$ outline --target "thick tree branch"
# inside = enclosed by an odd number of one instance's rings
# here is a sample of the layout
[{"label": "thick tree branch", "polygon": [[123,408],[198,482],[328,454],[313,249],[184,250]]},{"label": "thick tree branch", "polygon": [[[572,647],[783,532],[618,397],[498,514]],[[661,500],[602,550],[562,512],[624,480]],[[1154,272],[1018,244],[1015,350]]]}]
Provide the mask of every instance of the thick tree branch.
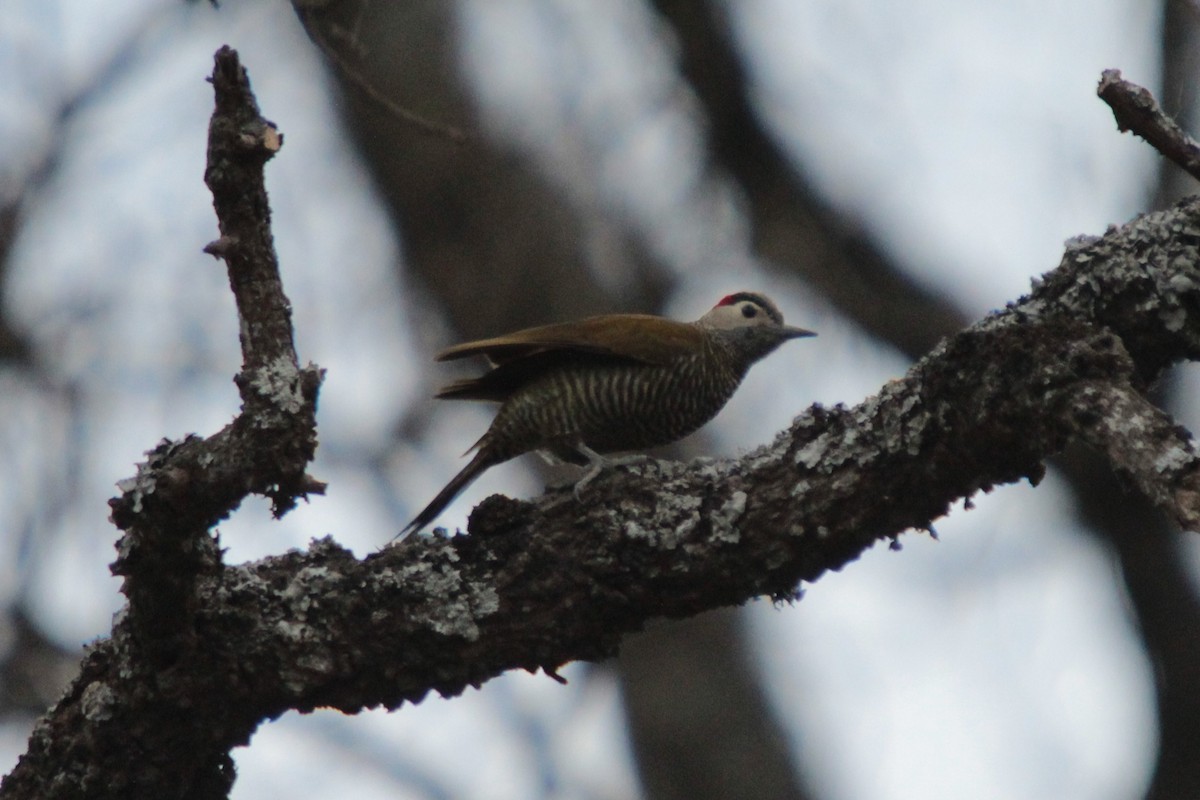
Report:
[{"label": "thick tree branch", "polygon": [[1081,400],[1098,380],[1141,386],[1174,360],[1200,356],[1200,277],[1196,268],[1200,207],[1194,201],[1169,212],[1151,215],[1072,250],[1031,296],[947,341],[907,375],[855,409],[813,409],[769,446],[740,460],[691,465],[656,463],[615,474],[595,485],[582,507],[566,492],[549,494],[533,504],[492,497],[473,514],[470,538],[412,540],[359,563],[339,554],[336,564],[295,554],[289,575],[306,563],[316,585],[353,583],[380,628],[348,632],[358,644],[325,642],[322,651],[378,655],[386,665],[383,686],[372,687],[365,672],[348,678],[357,688],[324,674],[317,701],[345,708],[419,698],[430,689],[454,693],[508,667],[554,669],[566,660],[609,655],[620,635],[657,616],[681,616],[762,594],[790,597],[800,579],[811,580],[855,557],[871,544],[932,523],[954,500],[1022,476],[1039,477],[1042,459],[1061,448],[1076,431]]}]

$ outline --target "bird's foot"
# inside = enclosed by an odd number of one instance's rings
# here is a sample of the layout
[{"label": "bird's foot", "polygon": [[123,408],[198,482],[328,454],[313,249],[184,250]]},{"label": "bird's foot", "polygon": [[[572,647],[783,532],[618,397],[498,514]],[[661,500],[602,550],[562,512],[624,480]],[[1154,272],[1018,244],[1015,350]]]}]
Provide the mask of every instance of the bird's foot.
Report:
[{"label": "bird's foot", "polygon": [[621,456],[608,458],[606,467],[618,467],[631,466],[645,464],[657,461],[657,459],[645,454],[629,454]]},{"label": "bird's foot", "polygon": [[577,450],[588,459],[589,468],[582,478],[577,481],[574,487],[573,493],[577,501],[582,501],[582,492],[585,487],[604,470],[615,467],[644,463],[653,459],[643,454],[632,454],[615,457],[607,457],[600,454],[585,445],[576,445]]},{"label": "bird's foot", "polygon": [[583,477],[576,482],[573,489],[573,493],[576,501],[582,501],[582,493],[584,488],[598,475],[602,472],[606,465],[602,463],[594,463],[588,470]]}]

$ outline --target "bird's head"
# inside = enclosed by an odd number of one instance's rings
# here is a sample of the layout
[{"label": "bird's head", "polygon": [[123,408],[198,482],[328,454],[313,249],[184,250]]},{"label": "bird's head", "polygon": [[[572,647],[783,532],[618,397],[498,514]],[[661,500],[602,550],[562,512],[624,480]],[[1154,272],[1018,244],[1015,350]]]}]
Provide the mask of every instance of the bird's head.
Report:
[{"label": "bird's head", "polygon": [[762,358],[789,339],[816,336],[814,332],[801,328],[785,325],[781,313],[772,301],[763,295],[751,292],[739,292],[724,297],[698,321],[699,325],[708,329],[752,362]]}]

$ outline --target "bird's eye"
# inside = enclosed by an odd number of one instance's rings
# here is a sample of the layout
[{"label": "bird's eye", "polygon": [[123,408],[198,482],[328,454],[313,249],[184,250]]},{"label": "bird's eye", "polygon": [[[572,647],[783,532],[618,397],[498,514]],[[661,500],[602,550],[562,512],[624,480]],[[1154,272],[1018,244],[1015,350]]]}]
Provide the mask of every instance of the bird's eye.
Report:
[{"label": "bird's eye", "polygon": [[742,305],[742,316],[748,319],[757,316],[757,308],[750,304]]}]

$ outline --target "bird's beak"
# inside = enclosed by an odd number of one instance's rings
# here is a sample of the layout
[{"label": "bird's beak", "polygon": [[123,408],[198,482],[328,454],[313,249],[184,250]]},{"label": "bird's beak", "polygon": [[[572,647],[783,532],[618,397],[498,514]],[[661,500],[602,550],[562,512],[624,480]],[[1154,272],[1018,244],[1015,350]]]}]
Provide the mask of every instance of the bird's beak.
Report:
[{"label": "bird's beak", "polygon": [[782,331],[784,339],[789,339],[811,337],[817,336],[816,332],[801,328],[789,326],[783,326]]}]

